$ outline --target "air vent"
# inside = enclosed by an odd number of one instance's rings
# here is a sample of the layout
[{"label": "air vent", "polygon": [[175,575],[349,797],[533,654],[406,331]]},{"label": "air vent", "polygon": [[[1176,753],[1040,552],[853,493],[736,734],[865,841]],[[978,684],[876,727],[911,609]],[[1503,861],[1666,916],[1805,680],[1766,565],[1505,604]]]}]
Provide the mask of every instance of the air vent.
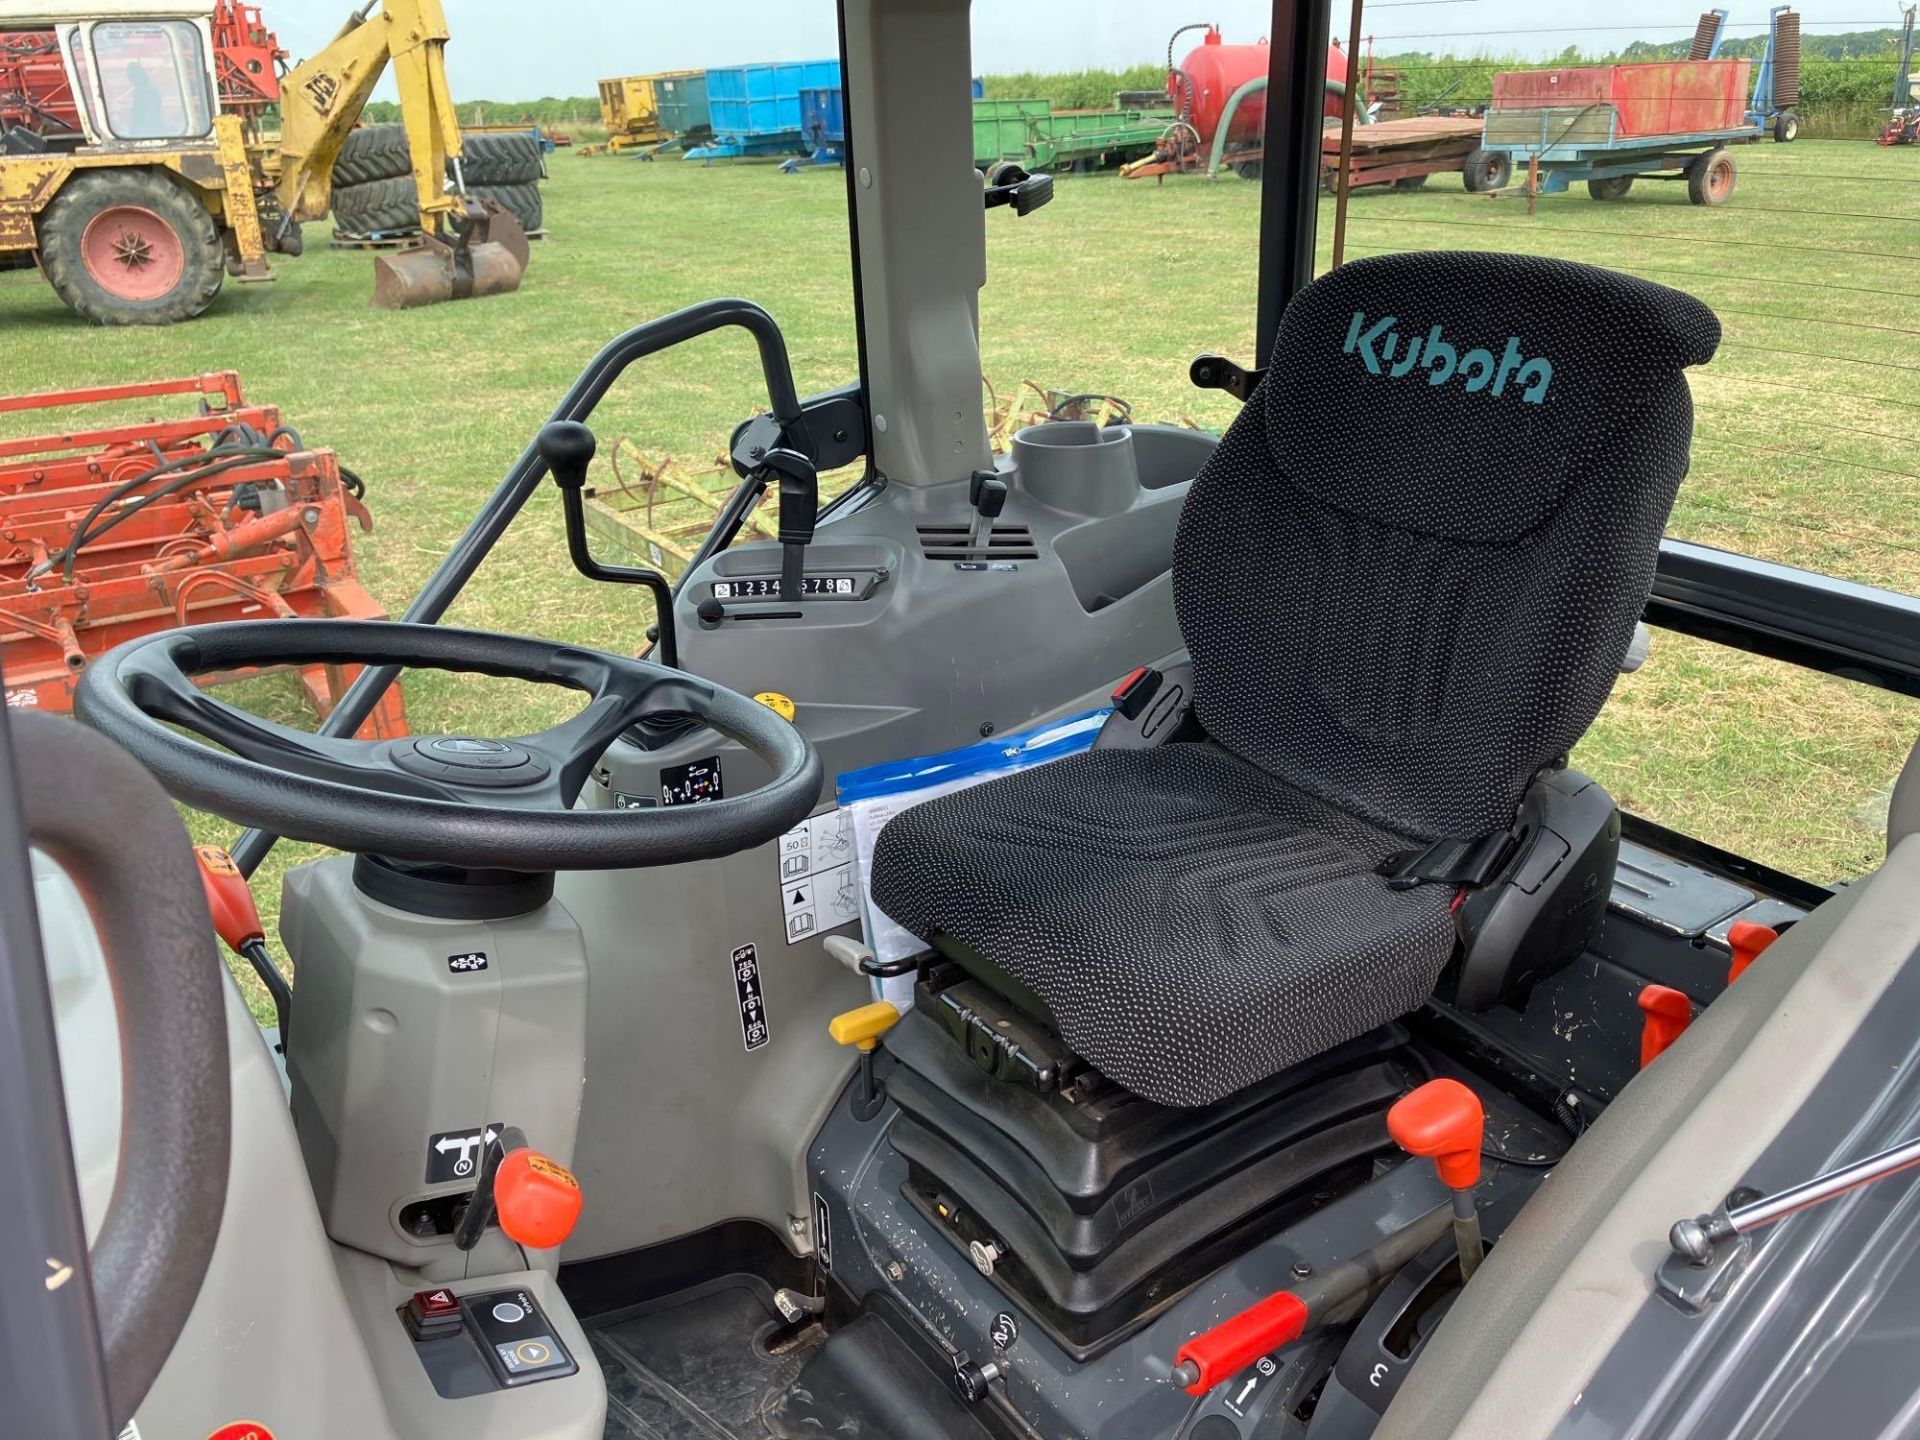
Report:
[{"label": "air vent", "polygon": [[1038,553],[1029,527],[1022,525],[996,524],[989,530],[983,529],[977,542],[973,539],[971,523],[948,525],[920,525],[917,530],[923,557],[931,561],[1013,561],[1038,559]]}]

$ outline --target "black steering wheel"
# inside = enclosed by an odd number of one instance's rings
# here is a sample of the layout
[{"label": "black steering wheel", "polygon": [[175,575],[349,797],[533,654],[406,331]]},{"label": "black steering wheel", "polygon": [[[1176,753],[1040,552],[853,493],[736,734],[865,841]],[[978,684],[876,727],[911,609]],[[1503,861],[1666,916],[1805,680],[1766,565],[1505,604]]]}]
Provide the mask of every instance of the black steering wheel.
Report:
[{"label": "black steering wheel", "polygon": [[[772,840],[806,817],[819,800],[823,768],[811,744],[788,720],[749,698],[683,672],[598,651],[522,637],[428,625],[325,620],[221,623],[159,633],[121,645],[87,669],[76,692],[76,712],[143,763],[177,799],[240,823],[359,854],[456,866],[528,872],[628,868],[695,861],[738,852]],[[506,739],[431,734],[376,742],[321,736],[279,725],[228,706],[194,685],[192,677],[222,670],[313,665],[385,665],[476,673],[576,689],[592,697],[580,713],[543,733]],[[617,737],[647,716],[691,716],[765,759],[774,779],[750,793],[701,805],[600,811],[571,809],[594,765]],[[228,755],[174,732],[169,724],[219,744]]]}]

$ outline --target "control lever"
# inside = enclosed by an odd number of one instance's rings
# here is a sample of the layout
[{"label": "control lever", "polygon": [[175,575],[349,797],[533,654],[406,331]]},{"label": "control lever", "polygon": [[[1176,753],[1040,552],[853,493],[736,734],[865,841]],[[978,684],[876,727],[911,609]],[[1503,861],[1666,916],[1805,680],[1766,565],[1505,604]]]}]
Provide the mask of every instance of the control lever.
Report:
[{"label": "control lever", "polygon": [[1668,1049],[1687,1029],[1693,1018],[1691,1000],[1684,993],[1666,986],[1648,983],[1637,995],[1637,1003],[1643,1014],[1640,1059],[1640,1068],[1644,1069]]},{"label": "control lever", "polygon": [[1017,217],[1023,217],[1051,202],[1054,197],[1054,178],[1046,172],[1030,173],[1017,165],[1007,164],[995,167],[994,176],[996,183],[990,184],[983,194],[986,209],[1010,206]]},{"label": "control lever", "polygon": [[264,928],[246,878],[227,851],[217,846],[195,846],[194,851],[215,931],[234,953],[247,960],[266,989],[274,1005],[280,1038],[279,1049],[284,1053],[288,1040],[292,995],[286,979],[273,964],[265,944]]},{"label": "control lever", "polygon": [[974,472],[970,487],[970,499],[975,512],[969,535],[968,551],[977,555],[981,553],[981,544],[984,529],[987,550],[990,554],[994,522],[1003,512],[1009,493],[1007,481],[988,471]]},{"label": "control lever", "polygon": [[851,1108],[855,1119],[864,1122],[879,1114],[886,1093],[874,1074],[874,1054],[882,1036],[900,1020],[900,1012],[893,1004],[882,1001],[869,1004],[835,1017],[829,1024],[829,1035],[838,1045],[855,1047],[859,1053],[859,1068],[856,1088]]},{"label": "control lever", "polygon": [[1485,1255],[1473,1193],[1480,1176],[1485,1114],[1480,1098],[1467,1086],[1453,1079],[1437,1079],[1422,1085],[1389,1108],[1387,1126],[1395,1143],[1412,1155],[1433,1158],[1442,1183],[1452,1192],[1453,1225],[1463,1281],[1470,1280]]},{"label": "control lever", "polygon": [[591,463],[597,450],[597,440],[587,425],[574,421],[553,421],[542,427],[536,439],[536,447],[562,496],[564,521],[570,557],[577,571],[587,578],[605,583],[642,585],[651,591],[657,609],[659,661],[669,668],[678,668],[673,589],[664,575],[648,567],[606,566],[593,558],[586,529],[583,493]]},{"label": "control lever", "polygon": [[761,466],[778,477],[779,527],[778,537],[782,546],[781,599],[789,604],[801,601],[806,548],[813,539],[818,519],[819,501],[817,468],[804,454],[786,447],[777,447],[767,451],[760,459]]},{"label": "control lever", "polygon": [[474,1249],[497,1214],[502,1232],[516,1244],[535,1249],[549,1249],[561,1245],[571,1233],[583,1208],[583,1195],[573,1174],[548,1157],[532,1150],[520,1128],[506,1125],[486,1144],[477,1186],[454,1232],[454,1243],[462,1252]]}]

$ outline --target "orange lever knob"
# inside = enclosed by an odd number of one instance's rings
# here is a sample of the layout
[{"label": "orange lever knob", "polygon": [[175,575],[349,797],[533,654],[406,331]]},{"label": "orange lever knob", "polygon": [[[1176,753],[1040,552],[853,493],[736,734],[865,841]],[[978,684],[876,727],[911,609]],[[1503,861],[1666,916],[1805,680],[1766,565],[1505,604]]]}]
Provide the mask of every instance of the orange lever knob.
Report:
[{"label": "orange lever knob", "polygon": [[509,1152],[499,1163],[495,1175],[495,1207],[501,1230],[518,1244],[537,1250],[560,1246],[571,1234],[583,1209],[583,1194],[573,1174],[547,1157],[526,1147]]},{"label": "orange lever knob", "polygon": [[217,846],[196,846],[193,851],[200,870],[206,900],[217,935],[238,955],[249,942],[264,939],[264,929],[247,881],[227,851]]},{"label": "orange lever knob", "polygon": [[1728,941],[1733,954],[1727,982],[1732,985],[1760,954],[1779,938],[1779,933],[1770,927],[1747,921],[1737,921],[1729,928]]},{"label": "orange lever knob", "polygon": [[1472,1188],[1479,1181],[1485,1118],[1483,1105],[1472,1089],[1455,1079],[1437,1079],[1424,1084],[1394,1104],[1387,1114],[1388,1130],[1396,1143],[1412,1155],[1434,1158],[1441,1181],[1455,1192]]},{"label": "orange lever knob", "polygon": [[1665,986],[1649,984],[1640,991],[1637,1002],[1644,1014],[1640,1065],[1643,1070],[1674,1043],[1691,1023],[1692,1007],[1689,998],[1680,991]]}]

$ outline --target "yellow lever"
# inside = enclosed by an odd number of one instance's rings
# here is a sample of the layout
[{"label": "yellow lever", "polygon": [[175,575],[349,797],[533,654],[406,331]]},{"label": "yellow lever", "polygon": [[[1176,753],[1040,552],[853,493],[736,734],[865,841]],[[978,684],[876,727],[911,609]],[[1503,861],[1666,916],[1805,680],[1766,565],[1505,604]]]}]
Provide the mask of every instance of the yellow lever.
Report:
[{"label": "yellow lever", "polygon": [[829,1036],[839,1045],[856,1047],[863,1053],[870,1053],[876,1049],[882,1036],[900,1020],[900,1011],[888,1002],[875,1002],[844,1013],[832,1019],[829,1025]]}]

